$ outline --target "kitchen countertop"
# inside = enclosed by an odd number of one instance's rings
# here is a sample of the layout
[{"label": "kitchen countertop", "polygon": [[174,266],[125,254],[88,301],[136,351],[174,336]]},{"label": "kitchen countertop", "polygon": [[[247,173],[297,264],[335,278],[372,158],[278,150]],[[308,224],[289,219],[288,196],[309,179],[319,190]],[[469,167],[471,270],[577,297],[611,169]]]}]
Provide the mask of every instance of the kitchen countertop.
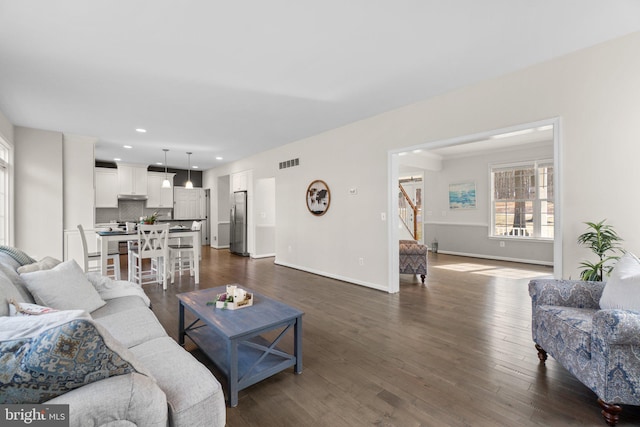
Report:
[{"label": "kitchen countertop", "polygon": [[[114,230],[95,231],[100,236],[104,236],[125,235],[137,235],[137,231],[133,231],[129,232],[122,229]],[[189,232],[194,231],[187,227],[170,227],[169,231],[170,233],[179,232]]]},{"label": "kitchen countertop", "polygon": [[202,218],[184,219],[174,219],[176,218],[170,219],[162,219],[160,218],[156,221],[161,222],[170,222],[189,221],[202,221],[206,220],[206,218]]}]

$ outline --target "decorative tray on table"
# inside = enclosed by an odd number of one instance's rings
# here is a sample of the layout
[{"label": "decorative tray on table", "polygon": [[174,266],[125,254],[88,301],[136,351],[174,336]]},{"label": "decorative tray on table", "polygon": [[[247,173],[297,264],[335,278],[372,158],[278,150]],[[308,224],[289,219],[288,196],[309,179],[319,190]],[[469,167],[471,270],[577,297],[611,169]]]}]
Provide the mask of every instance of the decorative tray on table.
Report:
[{"label": "decorative tray on table", "polygon": [[[226,285],[226,293],[218,294],[215,301],[216,308],[232,310],[249,307],[253,305],[254,298],[252,294],[240,288],[236,285]],[[214,302],[210,302],[206,304],[211,306]]]}]

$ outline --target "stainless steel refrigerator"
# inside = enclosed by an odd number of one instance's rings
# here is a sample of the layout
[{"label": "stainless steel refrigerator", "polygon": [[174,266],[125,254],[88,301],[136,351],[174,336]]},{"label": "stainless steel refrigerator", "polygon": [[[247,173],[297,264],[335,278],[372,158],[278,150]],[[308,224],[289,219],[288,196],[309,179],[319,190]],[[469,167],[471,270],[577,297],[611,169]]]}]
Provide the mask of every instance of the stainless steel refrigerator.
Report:
[{"label": "stainless steel refrigerator", "polygon": [[243,256],[248,256],[249,254],[247,250],[247,191],[238,191],[233,193],[231,204],[230,227],[230,251],[235,254]]}]

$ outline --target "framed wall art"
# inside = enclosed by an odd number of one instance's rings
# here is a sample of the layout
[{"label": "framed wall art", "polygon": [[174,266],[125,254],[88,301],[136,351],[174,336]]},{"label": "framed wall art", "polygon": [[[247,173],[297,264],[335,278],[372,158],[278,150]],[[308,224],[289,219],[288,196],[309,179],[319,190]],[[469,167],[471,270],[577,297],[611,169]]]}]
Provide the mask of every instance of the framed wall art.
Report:
[{"label": "framed wall art", "polygon": [[330,199],[331,197],[328,185],[323,180],[315,180],[307,187],[306,198],[307,208],[313,215],[320,216],[325,214],[330,205]]},{"label": "framed wall art", "polygon": [[449,184],[449,209],[453,210],[460,209],[476,209],[476,189],[475,182],[462,182],[464,183]]}]

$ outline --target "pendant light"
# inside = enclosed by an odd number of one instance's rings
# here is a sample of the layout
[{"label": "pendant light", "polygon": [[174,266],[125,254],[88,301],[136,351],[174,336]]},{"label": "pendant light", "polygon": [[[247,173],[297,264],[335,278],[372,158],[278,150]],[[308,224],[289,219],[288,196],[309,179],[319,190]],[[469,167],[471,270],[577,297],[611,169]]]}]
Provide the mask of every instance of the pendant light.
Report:
[{"label": "pendant light", "polygon": [[163,149],[164,153],[164,157],[165,157],[164,161],[165,171],[165,178],[162,183],[162,188],[171,188],[171,184],[169,180],[168,181],[167,166],[167,152],[170,150],[166,149]]},{"label": "pendant light", "polygon": [[193,185],[190,178],[190,168],[191,170],[190,161],[190,157],[192,153],[193,152],[187,152],[188,158],[188,179],[185,185],[185,188],[188,189],[193,189]]}]

